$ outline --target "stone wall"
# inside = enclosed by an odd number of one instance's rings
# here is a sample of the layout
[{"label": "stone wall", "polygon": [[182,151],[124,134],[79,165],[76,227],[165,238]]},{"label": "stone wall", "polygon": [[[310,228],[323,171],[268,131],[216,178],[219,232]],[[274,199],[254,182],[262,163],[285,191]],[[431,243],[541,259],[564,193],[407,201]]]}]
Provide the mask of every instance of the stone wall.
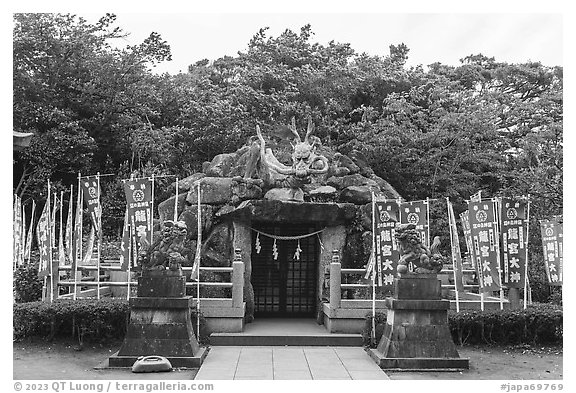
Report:
[{"label": "stone wall", "polygon": [[[259,177],[263,165],[249,156],[255,150],[247,145],[233,153],[221,154],[203,165],[203,170],[178,182],[178,220],[185,221],[188,227],[187,246],[189,251],[185,265],[192,266],[198,238],[197,208],[198,186],[201,190],[201,230],[202,234],[201,259],[202,266],[231,266],[234,248],[240,248],[245,267],[244,297],[246,302],[246,321],[251,321],[254,308],[254,296],[251,282],[251,236],[250,223],[254,221],[279,223],[314,223],[318,228],[327,228],[320,236],[324,248],[321,252],[318,270],[318,301],[327,296],[327,286],[324,282],[325,270],[330,263],[332,250],[337,249],[342,257],[343,267],[362,267],[367,261],[366,252],[371,234],[371,191],[389,198],[400,197],[390,184],[375,174],[362,160],[360,154],[353,152],[348,156],[321,146],[317,152],[329,160],[328,173],[311,177],[311,181],[300,189],[274,188],[260,178],[244,179],[248,165],[253,177]],[[169,187],[173,196],[158,205],[160,222],[173,219],[174,213],[176,183]],[[273,142],[266,146],[272,146],[279,160],[290,166],[290,144]]]}]

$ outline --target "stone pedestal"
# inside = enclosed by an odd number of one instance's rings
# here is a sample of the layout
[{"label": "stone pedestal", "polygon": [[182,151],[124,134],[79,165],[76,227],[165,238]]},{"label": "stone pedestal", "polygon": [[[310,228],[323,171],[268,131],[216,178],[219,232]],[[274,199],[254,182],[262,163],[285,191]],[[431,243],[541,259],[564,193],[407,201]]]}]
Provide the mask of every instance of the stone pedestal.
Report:
[{"label": "stone pedestal", "polygon": [[450,306],[450,301],[441,299],[441,282],[437,279],[436,274],[409,274],[395,280],[394,297],[386,299],[387,313],[387,320],[383,335],[376,349],[369,349],[369,354],[382,369],[408,369],[412,370],[455,369],[469,368],[469,359],[460,358],[452,339],[449,329],[447,313]]},{"label": "stone pedestal", "polygon": [[130,320],[125,339],[120,350],[109,358],[109,367],[131,367],[138,357],[155,355],[166,357],[174,368],[199,368],[206,355],[206,348],[200,347],[194,334],[191,318],[190,307],[192,303],[192,298],[185,295],[185,278],[180,271],[161,270],[143,271],[138,281],[137,297],[130,299]]}]

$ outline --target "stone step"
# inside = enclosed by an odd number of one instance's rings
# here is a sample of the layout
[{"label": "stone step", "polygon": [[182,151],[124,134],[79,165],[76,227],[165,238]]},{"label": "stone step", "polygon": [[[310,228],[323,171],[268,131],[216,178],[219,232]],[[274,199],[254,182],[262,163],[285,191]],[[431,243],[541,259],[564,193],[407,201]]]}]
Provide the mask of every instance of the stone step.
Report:
[{"label": "stone step", "polygon": [[210,345],[215,346],[321,346],[350,347],[361,347],[363,344],[362,334],[338,334],[334,333],[316,334],[294,334],[290,335],[274,334],[256,334],[234,333],[212,333],[210,336]]}]

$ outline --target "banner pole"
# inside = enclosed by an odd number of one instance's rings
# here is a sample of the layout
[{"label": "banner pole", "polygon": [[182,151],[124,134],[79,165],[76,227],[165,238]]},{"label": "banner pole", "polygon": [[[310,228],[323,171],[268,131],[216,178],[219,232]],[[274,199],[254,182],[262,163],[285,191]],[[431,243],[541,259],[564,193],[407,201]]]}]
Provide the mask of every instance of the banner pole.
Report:
[{"label": "banner pole", "polygon": [[447,211],[448,215],[449,227],[451,246],[451,251],[453,267],[453,272],[455,288],[456,307],[456,311],[459,312],[459,294],[457,280],[457,271],[456,273],[457,268],[455,252],[454,237],[454,231],[457,229],[453,227],[452,223],[455,222],[455,218],[452,213],[453,211],[450,204],[449,197],[446,197]]},{"label": "banner pole", "polygon": [[430,247],[431,242],[430,241],[430,206],[430,200],[428,196],[426,199],[426,205],[427,213],[426,211],[427,217],[426,216],[427,228],[427,244],[424,244],[428,247]]},{"label": "banner pole", "polygon": [[20,206],[21,210],[21,216],[20,237],[19,242],[20,242],[18,258],[18,265],[19,267],[23,265],[24,264],[24,260],[26,243],[26,221],[25,208],[24,203],[21,202]]},{"label": "banner pole", "polygon": [[101,220],[102,214],[101,195],[100,178],[100,174],[98,171],[97,174],[98,200],[98,218],[97,216],[98,224],[97,234],[98,238],[97,259],[97,299],[100,300],[100,263],[101,255],[102,233],[102,227]]},{"label": "banner pole", "polygon": [[498,198],[493,198],[493,202],[494,202],[493,206],[495,219],[495,223],[496,235],[495,243],[497,254],[498,267],[499,277],[499,287],[500,309],[503,310],[504,308],[504,292],[502,280],[502,263],[500,255],[500,236],[499,219],[501,215],[501,204]]},{"label": "banner pole", "polygon": [[376,300],[375,298],[376,292],[375,288],[376,284],[376,247],[375,243],[376,229],[375,212],[376,208],[374,191],[372,190],[371,194],[372,204],[372,263],[373,261],[372,268],[372,330],[371,339],[373,346],[376,342],[376,334],[375,330],[376,326],[375,320],[376,308]]},{"label": "banner pole", "polygon": [[[79,171],[78,176],[77,204],[76,208],[77,210],[75,216],[76,219],[74,223],[75,228],[74,233],[77,237],[79,236],[80,240],[73,238],[73,244],[77,246],[73,247],[74,250],[74,256],[73,254],[74,262],[74,287],[73,300],[76,300],[77,296],[77,269],[79,260],[78,255],[78,248],[81,247],[81,242],[82,238],[81,233],[81,229],[76,230],[77,227],[81,228],[81,217],[78,209],[81,209],[80,201],[81,195],[81,175]],[[80,253],[81,256],[81,250]]]},{"label": "banner pole", "polygon": [[174,216],[174,222],[176,222],[178,218],[178,177],[176,177],[176,186],[175,197]]},{"label": "banner pole", "polygon": [[17,230],[16,225],[16,220],[18,213],[18,198],[17,194],[13,194],[13,200],[14,198],[13,207],[13,271],[15,271],[17,267],[17,240],[15,236]]},{"label": "banner pole", "polygon": [[524,297],[523,308],[526,309],[527,305],[528,281],[528,253],[529,235],[529,231],[530,221],[529,223],[530,215],[530,194],[528,194],[527,206],[526,219],[526,236],[525,243],[526,241],[525,248],[525,266],[524,289]]},{"label": "banner pole", "polygon": [[131,284],[131,276],[132,254],[132,238],[133,234],[132,231],[132,227],[129,222],[129,218],[127,214],[128,223],[129,227],[129,240],[128,251],[128,255],[127,282],[127,298],[128,302],[130,300]]},{"label": "banner pole", "polygon": [[[48,216],[50,232],[50,237],[51,243],[49,249],[50,249],[48,254],[49,258],[48,262],[50,266],[49,270],[50,274],[51,285],[50,292],[50,301],[52,304],[53,300],[53,296],[54,292],[53,287],[54,283],[53,266],[53,255],[52,257],[53,249],[54,245],[52,243],[51,230],[53,223],[51,222],[52,220],[52,214],[49,214]],[[48,179],[48,203],[50,203],[51,191],[50,181]]]},{"label": "banner pole", "polygon": [[150,246],[154,245],[153,244],[153,240],[154,222],[154,189],[155,185],[154,174],[152,174],[151,179],[151,184],[152,182],[151,189],[152,196],[151,209],[151,214],[150,221],[151,219],[150,226],[151,224],[150,231]]},{"label": "banner pole", "polygon": [[[198,255],[197,274],[197,311],[196,315],[197,333],[197,339],[200,340],[200,275],[201,257],[202,256]],[[197,238],[198,244],[201,244],[202,224],[201,226],[201,183],[199,180],[197,187],[198,187],[197,194],[197,226],[198,236]],[[200,252],[201,247],[197,247],[197,252]]]},{"label": "banner pole", "polygon": [[66,228],[65,241],[65,247],[66,245],[65,253],[71,265],[73,264],[73,233],[73,183],[70,186],[70,195],[68,208]]},{"label": "banner pole", "polygon": [[59,226],[60,224],[59,231],[59,265],[60,263],[64,264],[65,259],[65,255],[60,256],[60,253],[61,249],[64,254],[65,252],[63,242],[63,215],[62,217],[63,211],[63,199],[64,191],[61,191],[60,196],[60,215]]}]

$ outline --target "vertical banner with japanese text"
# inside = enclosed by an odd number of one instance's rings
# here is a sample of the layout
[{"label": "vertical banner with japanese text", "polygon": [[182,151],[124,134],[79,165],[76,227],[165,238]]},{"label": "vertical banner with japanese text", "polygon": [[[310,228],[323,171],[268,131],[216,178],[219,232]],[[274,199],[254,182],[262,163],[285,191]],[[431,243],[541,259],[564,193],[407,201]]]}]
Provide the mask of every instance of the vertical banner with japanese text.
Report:
[{"label": "vertical banner with japanese text", "polygon": [[499,263],[499,237],[495,207],[496,209],[495,200],[486,200],[479,202],[470,202],[468,205],[470,227],[474,253],[479,274],[479,278],[480,288],[483,293],[488,293],[499,290],[501,285]]},{"label": "vertical banner with japanese text", "polygon": [[502,248],[502,258],[503,276],[504,284],[509,288],[523,288],[525,283],[525,277],[526,271],[525,267],[526,259],[526,249],[528,244],[527,233],[527,202],[508,198],[503,198],[501,202],[500,222],[501,224]]},{"label": "vertical banner with japanese text", "polygon": [[73,190],[71,186],[68,208],[65,231],[65,248],[66,252],[67,264],[72,264],[73,256],[73,202],[74,204],[73,197]]},{"label": "vertical banner with japanese text", "polygon": [[151,244],[152,234],[152,205],[153,201],[152,188],[152,182],[150,178],[130,179],[124,182],[124,186],[127,202],[129,224],[132,229],[132,243],[138,247],[132,251],[132,255],[137,256],[139,251],[140,244],[140,240],[144,239]]},{"label": "vertical banner with japanese text", "polygon": [[50,232],[50,201],[47,200],[37,225],[37,239],[39,251],[39,262],[38,273],[39,277],[44,277],[50,274],[49,272],[51,260],[51,254],[52,248]]},{"label": "vertical banner with japanese text", "polygon": [[451,250],[454,274],[455,286],[457,291],[462,292],[464,291],[463,274],[462,261],[458,235],[455,216],[452,203],[447,199],[448,218],[450,231],[451,241]]},{"label": "vertical banner with japanese text", "polygon": [[121,253],[120,254],[120,258],[121,270],[124,271],[128,270],[130,258],[130,230],[128,213],[128,209],[126,209],[125,214],[123,227],[122,238],[120,246]]},{"label": "vertical banner with japanese text", "polygon": [[563,231],[562,222],[557,218],[545,220],[540,220],[541,228],[542,242],[543,246],[545,267],[549,285],[554,286],[563,286]]},{"label": "vertical banner with japanese text", "polygon": [[22,243],[23,234],[22,233],[22,206],[21,199],[18,195],[14,195],[13,214],[13,269],[15,269],[21,265],[20,259]]},{"label": "vertical banner with japanese text", "polygon": [[82,193],[79,181],[79,186],[77,196],[76,205],[76,209],[74,222],[73,247],[72,270],[74,272],[76,272],[77,268],[81,263],[82,259],[82,242],[83,210]]},{"label": "vertical banner with japanese text", "polygon": [[32,200],[32,209],[30,221],[26,237],[25,251],[24,256],[25,260],[29,263],[31,255],[31,251],[33,234],[34,223],[35,211],[35,202],[36,201]]},{"label": "vertical banner with japanese text", "polygon": [[414,224],[421,237],[422,244],[428,247],[430,246],[430,242],[428,238],[429,228],[429,221],[427,205],[427,201],[420,201],[403,202],[400,206],[400,222],[403,224]]},{"label": "vertical banner with japanese text", "polygon": [[474,256],[474,251],[473,244],[470,227],[469,215],[469,211],[467,210],[460,214],[460,218],[463,229],[463,232],[466,243],[468,255],[473,268],[476,270],[476,273],[479,273],[476,264],[476,260]]},{"label": "vertical banner with japanese text", "polygon": [[99,216],[101,212],[100,205],[100,198],[99,191],[98,180],[97,176],[91,176],[86,178],[82,179],[81,186],[83,194],[83,198],[90,216],[92,224],[95,229],[95,233],[96,237],[100,236],[99,220]]},{"label": "vertical banner with japanese text", "polygon": [[399,257],[399,252],[395,238],[395,227],[397,222],[399,222],[399,204],[395,201],[376,201],[376,214],[374,215],[376,223],[375,227],[376,261],[376,271],[380,273],[378,282],[382,281],[383,290],[391,290],[396,276]]}]

